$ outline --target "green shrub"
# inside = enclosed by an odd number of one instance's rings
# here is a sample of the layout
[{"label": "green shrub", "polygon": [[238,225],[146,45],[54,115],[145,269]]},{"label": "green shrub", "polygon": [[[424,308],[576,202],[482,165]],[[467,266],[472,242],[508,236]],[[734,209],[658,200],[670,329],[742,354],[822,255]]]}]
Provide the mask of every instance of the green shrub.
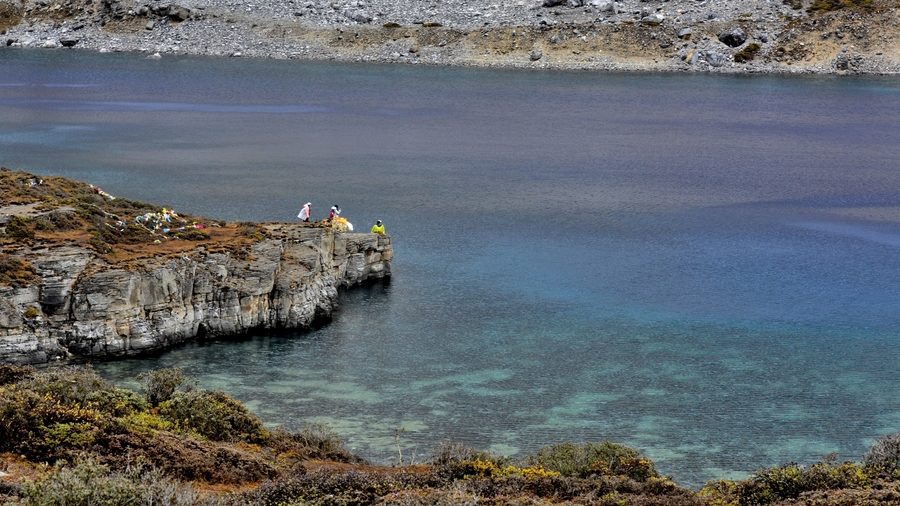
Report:
[{"label": "green shrub", "polygon": [[111,390],[115,388],[113,384],[103,379],[91,367],[60,367],[47,370],[34,375],[29,379],[21,383],[21,388],[30,390],[42,396],[49,396],[67,406],[87,406],[97,398],[97,392]]},{"label": "green shrub", "polygon": [[162,419],[169,421],[180,431],[197,434],[210,440],[228,442],[241,442],[257,444],[267,443],[271,437],[260,420],[241,404],[224,393],[219,391],[194,390],[189,392],[177,392],[168,400],[159,405],[159,413]]},{"label": "green shrub", "polygon": [[6,224],[5,230],[6,236],[17,239],[32,239],[35,237],[35,233],[32,227],[31,220],[27,218],[19,216],[12,216]]},{"label": "green shrub", "polygon": [[91,423],[83,422],[75,422],[73,423],[55,423],[48,426],[39,428],[43,435],[43,439],[40,443],[45,446],[52,449],[61,448],[81,448],[94,441],[95,426]]},{"label": "green shrub", "polygon": [[594,474],[629,477],[637,481],[645,481],[649,478],[659,476],[652,463],[641,455],[638,451],[625,446],[606,441],[600,444],[586,443],[582,444],[564,443],[540,448],[536,454],[525,458],[524,463],[529,466],[536,467],[558,472],[564,476],[584,477]]},{"label": "green shrub", "polygon": [[742,506],[759,506],[781,501],[795,499],[805,492],[843,489],[866,488],[871,486],[872,478],[863,467],[851,462],[834,465],[823,461],[808,467],[790,463],[758,471],[749,479],[736,482],[721,480],[708,483],[700,493],[712,497],[716,502],[727,503],[736,503]]},{"label": "green shrub", "polygon": [[103,254],[107,254],[112,253],[113,249],[101,236],[97,235],[93,235],[89,241],[89,245],[98,253]]},{"label": "green shrub", "polygon": [[900,432],[878,437],[863,458],[864,465],[884,474],[892,474],[900,472]]},{"label": "green shrub", "polygon": [[5,365],[0,365],[0,386],[6,385],[11,383],[15,383],[28,378],[34,375],[37,371],[31,366]]},{"label": "green shrub", "polygon": [[82,224],[75,213],[70,211],[62,211],[58,210],[50,213],[49,218],[50,221],[57,230],[70,230],[79,228]]},{"label": "green shrub", "polygon": [[0,285],[4,285],[18,287],[24,287],[37,280],[37,272],[33,265],[25,260],[13,258],[6,254],[0,253]]},{"label": "green shrub", "polygon": [[38,217],[33,219],[32,223],[35,231],[49,231],[55,228],[51,221],[47,218],[43,217]]},{"label": "green shrub", "polygon": [[859,7],[868,8],[872,6],[872,0],[815,0],[807,10],[810,13],[817,11],[827,12],[849,8]]},{"label": "green shrub", "polygon": [[141,465],[131,466],[122,472],[112,472],[108,467],[89,457],[80,460],[71,466],[64,463],[33,482],[25,482],[20,488],[19,493],[22,506],[65,505],[77,506],[84,505],[170,505],[174,506],[203,504],[202,497],[191,486],[174,481],[165,477],[158,471]]},{"label": "green shrub", "polygon": [[746,46],[743,50],[735,54],[733,58],[735,62],[741,63],[750,61],[754,59],[761,47],[758,43],[751,43]]},{"label": "green shrub", "polygon": [[116,417],[121,417],[130,415],[134,413],[143,411],[147,409],[147,404],[143,397],[132,391],[110,386],[108,389],[100,390],[90,393],[85,399],[88,404],[94,406],[102,413]]},{"label": "green shrub", "polygon": [[178,236],[187,240],[199,241],[206,240],[210,239],[210,235],[198,229],[193,229],[182,233]]},{"label": "green shrub", "polygon": [[245,226],[239,230],[239,234],[242,236],[251,238],[255,240],[260,241],[264,239],[264,234],[257,226],[253,225]]},{"label": "green shrub", "polygon": [[184,375],[183,371],[180,367],[154,370],[138,375],[137,379],[141,385],[144,392],[146,400],[152,407],[156,407],[161,403],[171,399],[175,391],[179,388],[184,386],[187,391],[192,389],[196,381]]},{"label": "green shrub", "polygon": [[510,461],[509,457],[495,455],[488,452],[474,449],[462,443],[443,440],[433,452],[431,462],[436,467],[439,474],[445,479],[461,479],[467,476],[490,476],[493,469],[499,469],[505,467]]}]

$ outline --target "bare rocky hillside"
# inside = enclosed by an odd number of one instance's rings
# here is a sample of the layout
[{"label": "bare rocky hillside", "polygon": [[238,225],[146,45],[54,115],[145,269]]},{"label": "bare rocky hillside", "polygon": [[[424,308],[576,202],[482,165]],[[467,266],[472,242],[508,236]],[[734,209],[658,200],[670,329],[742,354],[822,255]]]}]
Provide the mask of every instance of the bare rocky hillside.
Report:
[{"label": "bare rocky hillside", "polygon": [[508,0],[496,3],[465,0],[174,0],[67,0],[0,0],[0,40],[7,48],[34,47],[62,50],[67,47],[102,51],[142,51],[155,58],[173,54],[201,54],[239,57],[388,62],[420,64],[623,70],[824,73],[897,73],[900,69],[897,34],[900,9],[895,0]]}]

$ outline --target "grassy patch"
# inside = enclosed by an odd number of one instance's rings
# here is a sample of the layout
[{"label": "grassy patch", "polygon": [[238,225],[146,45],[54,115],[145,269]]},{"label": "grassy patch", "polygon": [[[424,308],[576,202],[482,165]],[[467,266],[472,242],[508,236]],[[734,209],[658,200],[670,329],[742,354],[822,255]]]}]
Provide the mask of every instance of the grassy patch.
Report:
[{"label": "grassy patch", "polygon": [[827,12],[850,8],[869,8],[873,6],[872,0],[815,0],[807,9],[808,13],[819,12]]},{"label": "grassy patch", "polygon": [[0,285],[5,286],[22,287],[27,286],[37,279],[36,270],[33,265],[26,261],[21,259],[11,257],[8,255],[0,253]]},{"label": "grassy patch", "polygon": [[747,45],[744,49],[739,52],[735,54],[733,58],[735,62],[741,63],[750,61],[754,59],[761,48],[760,44],[752,43]]}]

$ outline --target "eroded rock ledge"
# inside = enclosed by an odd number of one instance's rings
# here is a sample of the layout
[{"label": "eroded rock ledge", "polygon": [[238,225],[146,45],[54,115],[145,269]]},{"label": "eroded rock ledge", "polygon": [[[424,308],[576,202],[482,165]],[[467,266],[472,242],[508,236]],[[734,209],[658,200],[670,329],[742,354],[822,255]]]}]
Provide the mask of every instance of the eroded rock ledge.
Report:
[{"label": "eroded rock ledge", "polygon": [[313,228],[287,224],[266,224],[266,238],[241,250],[212,252],[201,246],[185,252],[180,258],[149,258],[123,264],[110,264],[93,250],[81,246],[23,247],[9,256],[26,259],[34,266],[38,280],[23,287],[0,287],[0,363],[40,363],[72,357],[109,358],[142,354],[166,349],[193,339],[245,334],[253,330],[306,329],[318,318],[329,317],[337,302],[339,288],[390,277],[393,252],[389,235],[340,233],[328,228]]}]

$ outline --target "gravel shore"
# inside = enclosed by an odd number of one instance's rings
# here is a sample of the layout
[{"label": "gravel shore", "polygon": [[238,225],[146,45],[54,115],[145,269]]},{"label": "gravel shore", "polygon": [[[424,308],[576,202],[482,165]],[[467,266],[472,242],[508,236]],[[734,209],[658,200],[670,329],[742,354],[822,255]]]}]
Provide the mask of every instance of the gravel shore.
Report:
[{"label": "gravel shore", "polygon": [[897,42],[899,9],[887,4],[827,11],[816,7],[815,0],[621,0],[510,0],[500,3],[451,0],[180,0],[176,3],[163,0],[0,0],[0,30],[5,48],[36,47],[61,50],[68,48],[102,51],[138,51],[157,59],[173,53],[241,57],[530,68],[751,73],[847,73],[892,74],[900,72],[900,46]]}]

